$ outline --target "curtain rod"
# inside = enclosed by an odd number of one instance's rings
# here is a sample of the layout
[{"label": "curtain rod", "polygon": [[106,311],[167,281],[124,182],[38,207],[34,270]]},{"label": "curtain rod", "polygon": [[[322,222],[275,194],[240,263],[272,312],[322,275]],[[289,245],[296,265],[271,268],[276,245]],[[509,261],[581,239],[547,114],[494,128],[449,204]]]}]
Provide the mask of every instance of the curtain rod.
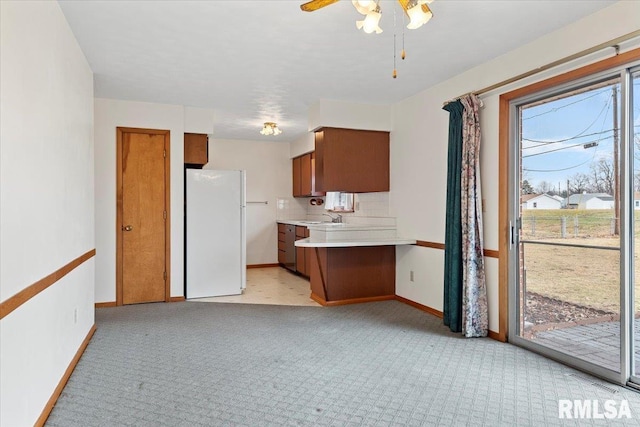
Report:
[{"label": "curtain rod", "polygon": [[486,87],[480,90],[466,93],[443,103],[443,106],[455,101],[467,95],[474,94],[478,96],[528,77],[548,70],[607,48],[612,47],[616,48],[616,55],[618,54],[619,48],[618,44],[635,38],[640,37],[640,29],[632,32],[571,55],[565,57],[516,76]]}]

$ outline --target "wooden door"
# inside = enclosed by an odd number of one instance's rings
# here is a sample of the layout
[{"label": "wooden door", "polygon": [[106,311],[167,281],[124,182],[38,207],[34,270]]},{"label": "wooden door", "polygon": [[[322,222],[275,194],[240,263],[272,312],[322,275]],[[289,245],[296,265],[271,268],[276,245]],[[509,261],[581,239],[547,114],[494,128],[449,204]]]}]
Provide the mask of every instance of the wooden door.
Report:
[{"label": "wooden door", "polygon": [[169,131],[125,128],[118,128],[117,136],[118,164],[117,237],[117,305],[165,301],[169,301],[168,259],[169,247],[168,243],[169,229],[168,207],[169,203]]}]

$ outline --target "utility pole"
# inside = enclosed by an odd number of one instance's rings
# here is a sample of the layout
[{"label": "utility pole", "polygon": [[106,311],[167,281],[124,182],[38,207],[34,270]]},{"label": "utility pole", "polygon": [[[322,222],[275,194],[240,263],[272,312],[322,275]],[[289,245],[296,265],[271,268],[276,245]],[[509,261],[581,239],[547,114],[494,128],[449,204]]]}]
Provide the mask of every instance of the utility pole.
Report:
[{"label": "utility pole", "polygon": [[614,235],[620,235],[620,230],[619,220],[620,216],[620,202],[619,179],[619,141],[618,122],[617,85],[613,85],[612,88],[613,116],[613,161],[614,183],[614,214],[615,218],[614,223]]}]

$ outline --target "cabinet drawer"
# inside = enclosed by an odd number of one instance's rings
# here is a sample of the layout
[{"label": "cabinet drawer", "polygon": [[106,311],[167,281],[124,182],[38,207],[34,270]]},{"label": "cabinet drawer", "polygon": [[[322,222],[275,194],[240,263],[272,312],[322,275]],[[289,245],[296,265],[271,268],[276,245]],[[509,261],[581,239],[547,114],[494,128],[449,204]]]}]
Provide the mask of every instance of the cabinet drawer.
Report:
[{"label": "cabinet drawer", "polygon": [[278,235],[278,241],[283,242],[286,240],[286,234],[283,232],[279,232]]},{"label": "cabinet drawer", "polygon": [[286,242],[282,241],[278,241],[278,250],[281,251],[286,252]]},{"label": "cabinet drawer", "polygon": [[285,233],[286,231],[287,224],[278,223],[278,232],[281,233]]},{"label": "cabinet drawer", "polygon": [[286,262],[286,252],[282,250],[279,250],[278,253],[278,262],[281,264],[285,264]]},{"label": "cabinet drawer", "polygon": [[306,234],[307,227],[301,226],[296,226],[295,233],[296,237],[296,241],[297,240],[307,237]]}]

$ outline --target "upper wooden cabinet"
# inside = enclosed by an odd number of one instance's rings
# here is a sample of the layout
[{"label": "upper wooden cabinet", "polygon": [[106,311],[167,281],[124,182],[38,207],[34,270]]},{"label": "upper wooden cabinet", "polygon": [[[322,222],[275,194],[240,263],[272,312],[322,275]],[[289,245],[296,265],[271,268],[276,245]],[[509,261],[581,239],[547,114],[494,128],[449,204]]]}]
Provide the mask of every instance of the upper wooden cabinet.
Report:
[{"label": "upper wooden cabinet", "polygon": [[188,165],[197,166],[202,166],[208,163],[208,136],[204,134],[184,133],[184,163]]},{"label": "upper wooden cabinet", "polygon": [[323,128],[315,132],[315,182],[317,191],[337,191],[358,193],[365,192],[381,192],[390,190],[389,148],[389,132],[383,131],[373,131],[332,128]]},{"label": "upper wooden cabinet", "polygon": [[302,192],[300,170],[301,172],[301,157],[297,157],[292,160],[292,177],[293,187],[292,192],[294,197],[299,197],[303,195]]},{"label": "upper wooden cabinet", "polygon": [[313,152],[294,158],[292,161],[293,183],[293,197],[299,197],[320,196],[325,194],[316,190],[315,185],[315,155]]}]

